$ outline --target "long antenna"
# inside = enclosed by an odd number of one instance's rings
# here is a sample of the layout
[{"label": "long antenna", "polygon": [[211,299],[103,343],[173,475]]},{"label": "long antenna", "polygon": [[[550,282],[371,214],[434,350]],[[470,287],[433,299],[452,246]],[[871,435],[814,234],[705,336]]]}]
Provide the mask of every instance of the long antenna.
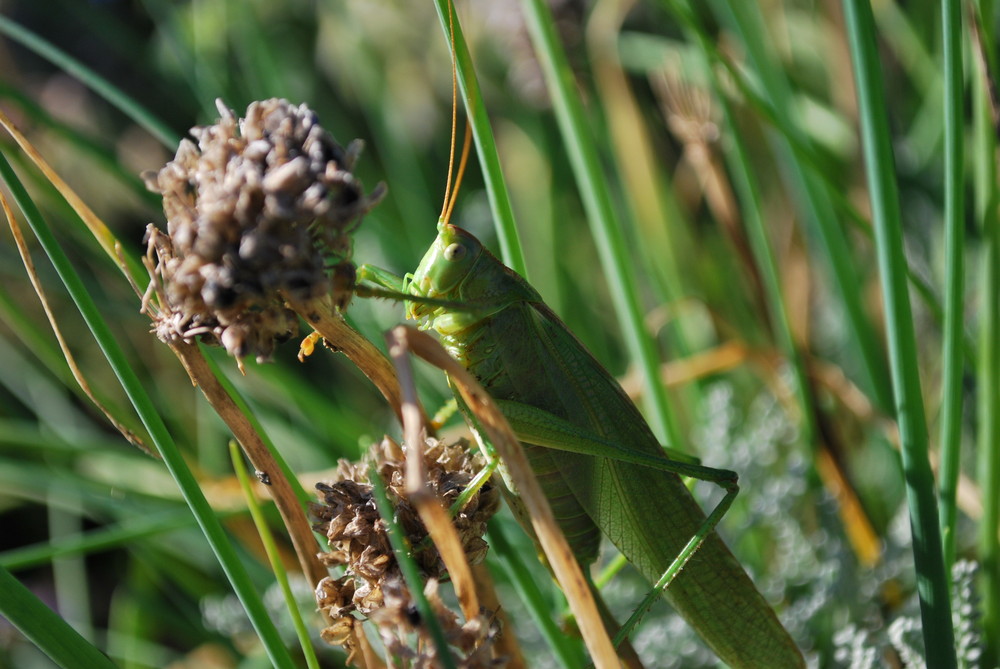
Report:
[{"label": "long antenna", "polygon": [[471,146],[471,126],[467,120],[465,128],[465,133],[463,141],[463,148],[458,170],[450,200],[447,204],[446,210],[442,219],[445,222],[449,222],[456,202],[460,187],[466,168]]},{"label": "long antenna", "polygon": [[452,63],[452,116],[448,171],[446,188],[440,220],[445,223],[449,222],[457,197],[466,167],[471,145],[471,126],[466,122],[462,153],[457,174],[452,185],[456,144],[458,83],[457,68],[457,55],[454,20],[454,4],[449,0],[448,5],[448,17]]}]

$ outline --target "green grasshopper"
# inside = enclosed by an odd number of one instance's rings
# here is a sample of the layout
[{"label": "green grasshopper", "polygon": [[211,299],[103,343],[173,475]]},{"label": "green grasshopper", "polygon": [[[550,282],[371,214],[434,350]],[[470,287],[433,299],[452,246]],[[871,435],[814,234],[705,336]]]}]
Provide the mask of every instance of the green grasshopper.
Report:
[{"label": "green grasshopper", "polygon": [[[613,378],[544,302],[535,289],[496,258],[471,233],[441,221],[435,241],[412,276],[401,279],[372,268],[362,267],[359,274],[389,289],[414,296],[407,304],[407,316],[438,332],[446,348],[488,390],[523,443],[527,455],[560,525],[581,564],[587,566],[596,560],[602,531],[644,576],[649,579],[721,659],[733,667],[804,667],[802,655],[746,573],[713,529],[737,494],[736,474],[669,458],[636,407]],[[678,475],[712,481],[724,487],[726,496],[707,518]],[[627,630],[639,618],[636,614],[623,629]]]}]

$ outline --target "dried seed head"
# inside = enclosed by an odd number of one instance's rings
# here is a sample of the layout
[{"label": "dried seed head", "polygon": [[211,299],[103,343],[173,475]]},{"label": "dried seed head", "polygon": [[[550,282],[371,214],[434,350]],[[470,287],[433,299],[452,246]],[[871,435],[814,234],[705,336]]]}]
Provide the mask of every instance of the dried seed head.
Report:
[{"label": "dried seed head", "polygon": [[[372,619],[376,624],[386,650],[391,656],[404,659],[406,666],[422,669],[432,669],[441,665],[436,646],[421,618],[410,594],[401,579],[394,579],[384,584],[385,606],[372,614]],[[439,580],[429,579],[424,589],[424,593],[442,629],[446,641],[456,660],[456,665],[465,669],[485,669],[503,667],[508,658],[493,658],[493,644],[500,631],[499,626],[495,620],[483,613],[464,623],[460,621],[458,616],[444,604],[439,594]],[[411,642],[415,636],[418,643]]]},{"label": "dried seed head", "polygon": [[[372,618],[380,626],[399,627],[406,624],[411,632],[420,625],[412,621],[398,598],[402,597],[409,602],[384,524],[375,506],[366,462],[355,464],[342,459],[338,464],[337,482],[316,484],[322,503],[312,505],[311,511],[317,522],[313,529],[326,535],[332,550],[320,556],[327,564],[346,565],[347,575],[337,580],[325,579],[316,590],[319,607],[335,621],[324,638],[346,638],[343,619],[355,612]],[[447,574],[436,547],[430,541],[416,510],[405,497],[405,450],[387,437],[368,453],[386,486],[396,519],[413,549],[413,557],[427,579],[433,582]],[[450,506],[483,466],[479,458],[469,455],[467,442],[448,444],[428,438],[424,454],[428,486],[443,504]],[[473,496],[453,521],[469,561],[473,565],[485,559],[487,547],[483,538],[487,521],[499,508],[499,490],[488,482]],[[481,641],[490,633],[491,626],[480,620],[474,627]],[[472,634],[472,626],[462,634]],[[390,593],[398,599],[389,602]]]},{"label": "dried seed head", "polygon": [[333,293],[334,303],[344,305],[349,299],[353,274],[351,235],[361,218],[385,193],[381,184],[367,197],[351,169],[362,145],[356,141],[345,150],[319,125],[315,114],[305,105],[295,106],[285,100],[271,99],[250,104],[243,120],[219,102],[220,119],[216,124],[190,130],[197,143],[183,139],[173,160],[159,171],[143,174],[147,188],[162,195],[168,234],[150,231],[150,259],[163,288],[157,291],[170,324],[155,327],[159,337],[190,339],[199,335],[207,342],[223,345],[232,356],[268,359],[276,342],[295,335],[298,321],[283,304],[282,291],[301,301]]}]

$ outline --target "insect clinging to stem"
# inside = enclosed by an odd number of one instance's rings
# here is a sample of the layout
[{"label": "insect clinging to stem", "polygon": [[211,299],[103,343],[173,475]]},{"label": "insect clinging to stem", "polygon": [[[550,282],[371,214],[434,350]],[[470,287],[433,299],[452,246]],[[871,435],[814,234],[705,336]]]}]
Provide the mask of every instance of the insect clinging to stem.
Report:
[{"label": "insect clinging to stem", "polygon": [[[734,667],[804,667],[801,653],[755,585],[713,529],[737,495],[737,474],[670,458],[642,416],[615,379],[582,344],[528,282],[493,256],[475,236],[449,222],[468,149],[467,140],[454,191],[447,192],[436,238],[413,274],[403,278],[363,265],[358,278],[407,295],[406,316],[437,332],[446,348],[490,393],[522,442],[535,473],[579,562],[585,567],[595,561],[603,533],[655,587],[618,636],[624,637],[660,591],[723,661]],[[727,492],[722,501],[706,516],[684,484],[680,476],[715,482]]]}]

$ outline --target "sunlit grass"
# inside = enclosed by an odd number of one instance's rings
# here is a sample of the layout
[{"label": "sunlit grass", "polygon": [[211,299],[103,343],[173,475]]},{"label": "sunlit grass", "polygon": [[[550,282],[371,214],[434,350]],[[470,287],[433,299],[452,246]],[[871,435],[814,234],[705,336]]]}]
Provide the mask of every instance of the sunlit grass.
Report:
[{"label": "sunlit grass", "polygon": [[[523,2],[527,20],[508,2],[457,6],[482,98],[472,101],[477,134],[490,131],[497,153],[472,162],[452,220],[523,263],[535,287],[599,359],[635,392],[673,446],[740,474],[742,492],[720,530],[807,654],[826,667],[911,652],[930,659],[951,648],[924,648],[916,592],[950,587],[946,573],[915,570],[899,447],[911,447],[914,430],[942,460],[944,500],[957,500],[941,518],[947,563],[957,562],[956,628],[960,664],[970,666],[979,646],[994,665],[999,641],[996,563],[982,565],[984,628],[971,605],[977,562],[997,547],[996,442],[997,190],[992,131],[977,58],[956,67],[956,54],[973,46],[952,2],[942,51],[941,9],[878,3],[873,24],[845,21],[840,5],[646,2],[623,14],[564,3],[553,27],[540,3]],[[53,592],[59,612],[83,611],[81,647],[105,649],[122,666],[163,666],[165,661],[218,652],[224,667],[271,650],[273,662],[300,663],[287,620],[256,634],[237,617],[225,625],[205,614],[206,602],[263,592],[275,582],[238,498],[225,447],[230,435],[150,328],[120,270],[6,135],[0,149],[52,231],[38,230],[68,289],[36,244],[35,263],[74,353],[97,395],[122,422],[150,433],[176,477],[118,437],[73,381],[6,232],[0,245],[0,496],[5,529],[0,562],[36,594]],[[72,36],[32,3],[13,3],[0,24],[9,50],[0,87],[0,105],[109,227],[133,262],[141,256],[144,225],[163,216],[130,175],[161,167],[189,126],[213,121],[216,97],[240,111],[252,100],[282,95],[310,105],[342,144],[360,137],[367,147],[356,169],[368,189],[385,180],[390,194],[356,233],[355,260],[411,272],[434,234],[447,171],[451,94],[450,46],[433,3],[287,2],[145,3],[129,13],[115,5],[88,3],[88,33]],[[379,393],[345,358],[319,350],[302,366],[289,343],[265,366],[248,361],[246,377],[219,351],[208,353],[308,491],[340,457],[354,458],[374,439],[400,431]],[[564,604],[517,525],[505,514],[488,561],[531,667],[578,663],[580,644],[549,625]],[[713,666],[714,659],[662,603],[634,639],[648,666]],[[356,299],[348,318],[375,345],[403,313],[398,303]],[[851,37],[881,48],[859,67],[882,75],[869,83],[886,108],[859,106],[853,83]],[[641,599],[643,586],[628,568],[613,580],[608,603],[622,617]],[[910,399],[927,409],[898,424],[892,370],[905,374]],[[429,412],[448,395],[442,377],[424,369],[418,383]],[[29,55],[19,26],[28,28],[69,55]],[[0,665],[35,656],[32,645],[16,637],[0,650]],[[522,255],[510,231],[494,233],[494,211],[507,220],[507,195]],[[619,241],[592,238],[588,221],[604,217]],[[896,298],[912,297],[910,314],[884,305],[883,280]],[[660,367],[667,381],[658,400],[643,389]],[[869,127],[884,151],[864,154],[860,127]],[[970,86],[973,124],[952,104]],[[872,193],[867,174],[876,174],[897,193]],[[916,528],[938,532],[938,515],[922,513]],[[923,510],[936,511],[931,478],[925,478]],[[289,612],[250,603],[260,620]],[[344,661],[314,638],[322,663]],[[993,4],[985,2],[977,19],[995,26]],[[68,293],[81,305],[98,338],[91,337]],[[995,59],[992,30],[983,29],[987,59]],[[880,227],[884,216],[900,223],[897,238]],[[962,158],[962,137],[975,132],[967,163]],[[187,509],[201,508],[200,524],[212,528],[199,533]],[[72,569],[86,574],[87,588],[72,587]],[[616,278],[615,262],[635,280]]]}]

